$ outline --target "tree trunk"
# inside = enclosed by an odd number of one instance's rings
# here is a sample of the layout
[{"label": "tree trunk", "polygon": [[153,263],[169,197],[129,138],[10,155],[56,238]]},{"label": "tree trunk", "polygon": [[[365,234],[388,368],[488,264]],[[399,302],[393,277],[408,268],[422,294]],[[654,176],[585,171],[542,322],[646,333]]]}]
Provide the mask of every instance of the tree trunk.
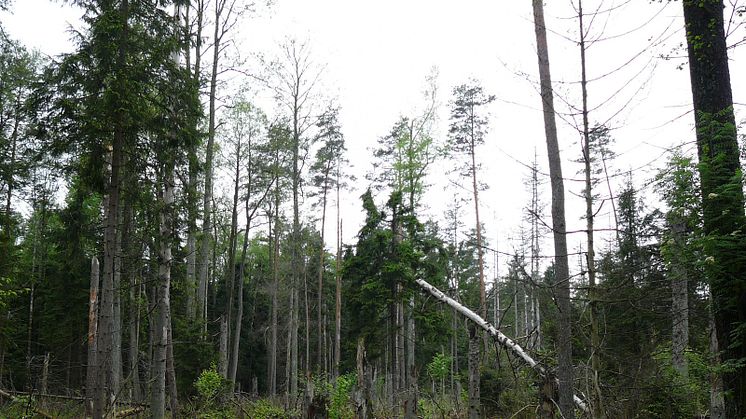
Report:
[{"label": "tree trunk", "polygon": [[746,415],[746,368],[741,361],[746,358],[746,300],[746,239],[744,235],[744,202],[736,127],[733,106],[723,15],[724,4],[722,0],[683,0],[683,7],[688,49],[690,74],[694,109],[702,195],[704,230],[710,244],[708,252],[715,262],[706,265],[713,299],[714,315],[718,344],[722,354],[722,362],[741,364],[723,373],[726,417],[742,417]]},{"label": "tree trunk", "polygon": [[572,334],[569,267],[568,262],[563,179],[560,152],[557,135],[547,40],[542,0],[532,0],[534,24],[537,46],[537,55],[540,79],[540,89],[541,93],[552,197],[552,205],[551,210],[554,247],[555,276],[553,286],[559,311],[557,322],[557,348],[558,358],[559,404],[561,413],[565,419],[574,419],[573,393]]},{"label": "tree trunk", "polygon": [[340,190],[339,161],[337,167],[337,243],[336,265],[335,274],[335,332],[334,355],[334,378],[339,377],[339,367],[341,359],[341,270],[342,224],[340,212]]},{"label": "tree trunk", "polygon": [[711,386],[710,387],[710,419],[725,419],[725,404],[723,392],[723,382],[722,375],[717,370],[720,365],[720,356],[714,319],[711,307],[709,313],[710,355],[712,359],[712,367],[714,367],[710,375]]},{"label": "tree trunk", "polygon": [[583,125],[583,153],[585,181],[586,226],[587,246],[587,261],[589,312],[591,327],[590,335],[591,341],[591,373],[593,418],[605,418],[602,395],[599,381],[600,367],[600,340],[598,318],[598,299],[596,287],[595,251],[594,238],[594,217],[591,172],[591,152],[588,117],[586,63],[585,30],[583,23],[583,17],[582,0],[578,1],[578,11],[580,38],[581,68],[582,109]]},{"label": "tree trunk", "polygon": [[[470,321],[470,326],[479,327],[489,334],[496,342],[539,374],[540,377],[547,377],[548,373],[545,367],[540,364],[535,360],[522,348],[516,342],[509,338],[473,311],[446,295],[442,292],[422,279],[417,279],[415,282],[424,290],[438,300],[452,307]],[[573,396],[573,401],[576,407],[589,414],[587,404],[577,396]]]},{"label": "tree trunk", "polygon": [[91,261],[90,288],[89,296],[88,319],[87,354],[86,383],[86,416],[92,416],[94,411],[94,398],[96,383],[97,372],[96,367],[98,366],[97,357],[97,341],[98,309],[99,273],[99,264],[98,259],[94,256]]},{"label": "tree trunk", "polygon": [[272,292],[271,325],[270,360],[269,371],[269,382],[270,396],[274,397],[277,393],[277,362],[278,340],[278,314],[279,270],[279,241],[280,237],[279,200],[279,191],[275,190],[274,221],[274,233],[272,243],[274,248],[272,253],[273,275]]},{"label": "tree trunk", "polygon": [[[233,189],[233,197],[231,209],[231,223],[229,237],[228,260],[228,272],[225,281],[225,288],[227,295],[227,299],[223,315],[228,326],[226,340],[231,343],[231,335],[232,313],[235,294],[236,271],[235,267],[236,263],[235,257],[237,248],[238,226],[238,211],[239,189],[241,160],[240,156],[241,146],[241,142],[239,138],[236,147],[236,163],[234,168]],[[235,384],[235,375],[227,375],[236,369],[233,364],[238,359],[230,354],[230,346],[226,344],[224,349],[227,353],[219,355],[227,360],[226,373],[225,378]]]},{"label": "tree trunk", "polygon": [[162,165],[163,169],[159,194],[160,201],[159,222],[158,279],[156,309],[157,315],[155,331],[155,339],[153,359],[153,383],[151,391],[152,396],[151,405],[151,413],[154,418],[160,419],[165,417],[166,393],[166,378],[168,366],[170,335],[170,290],[172,257],[171,244],[173,240],[172,219],[172,214],[174,202],[174,184],[172,163],[166,162]]},{"label": "tree trunk", "polygon": [[[685,357],[685,350],[688,345],[688,331],[689,327],[688,322],[689,317],[688,312],[688,282],[682,259],[678,257],[673,262],[671,266],[672,282],[671,286],[672,292],[672,364],[675,370],[684,378],[688,378],[688,370],[687,361]],[[685,228],[684,223],[678,223],[671,226],[676,254],[680,256],[685,245],[683,236]]]},{"label": "tree trunk", "polygon": [[215,18],[213,38],[214,39],[212,68],[210,82],[208,129],[208,138],[205,157],[205,175],[203,201],[203,212],[202,239],[198,269],[199,282],[197,292],[197,310],[201,313],[203,322],[207,322],[207,293],[210,249],[212,244],[211,229],[213,174],[213,159],[216,124],[216,100],[217,78],[220,53],[220,17],[222,10],[220,2],[215,1]]},{"label": "tree trunk", "polygon": [[322,339],[324,335],[322,319],[323,289],[323,275],[325,268],[324,260],[325,252],[325,227],[327,200],[328,183],[329,175],[329,166],[326,167],[322,199],[322,207],[321,228],[320,232],[321,238],[321,245],[319,253],[318,291],[317,302],[318,344],[317,353],[318,357],[317,366],[317,372],[322,373],[326,373],[324,360],[326,357],[324,343]]},{"label": "tree trunk", "polygon": [[220,317],[219,352],[218,355],[218,371],[221,377],[227,380],[228,374],[228,348],[229,334],[228,332],[229,326],[227,318],[224,315]]},{"label": "tree trunk", "polygon": [[468,415],[469,419],[481,419],[480,384],[480,348],[479,335],[475,326],[471,323],[468,328],[469,338],[469,343],[468,366],[469,373],[468,380],[468,400],[469,405],[468,410]]}]

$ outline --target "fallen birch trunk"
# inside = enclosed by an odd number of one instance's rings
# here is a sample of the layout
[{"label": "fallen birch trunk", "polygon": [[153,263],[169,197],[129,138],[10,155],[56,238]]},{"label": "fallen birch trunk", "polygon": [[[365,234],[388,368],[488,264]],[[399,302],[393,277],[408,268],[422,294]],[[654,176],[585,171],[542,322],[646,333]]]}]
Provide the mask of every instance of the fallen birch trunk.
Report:
[{"label": "fallen birch trunk", "polygon": [[[548,375],[546,369],[528,354],[515,342],[497,329],[477,314],[468,308],[449,297],[432,285],[421,279],[417,279],[416,283],[440,301],[449,305],[490,334],[498,343],[522,360],[538,373],[541,377],[546,378]],[[575,405],[584,412],[588,413],[588,408],[585,402],[576,395],[573,398]],[[558,384],[556,377],[555,380]]]}]

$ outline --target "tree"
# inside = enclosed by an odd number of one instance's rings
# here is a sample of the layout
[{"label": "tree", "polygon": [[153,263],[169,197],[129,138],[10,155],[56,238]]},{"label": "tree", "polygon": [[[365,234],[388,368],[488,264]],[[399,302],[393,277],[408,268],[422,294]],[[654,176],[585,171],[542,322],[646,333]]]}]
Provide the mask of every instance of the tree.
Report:
[{"label": "tree", "polygon": [[746,286],[746,234],[744,230],[744,201],[726,43],[724,29],[723,0],[706,0],[702,1],[684,0],[683,5],[698,150],[704,229],[706,237],[705,250],[708,256],[707,273],[713,297],[714,316],[718,343],[725,366],[724,381],[726,417],[740,417],[746,415],[746,377],[744,373],[746,353],[746,295],[743,291]]},{"label": "tree", "polygon": [[[313,62],[309,44],[292,39],[281,45],[282,58],[271,66],[275,84],[270,86],[274,91],[280,104],[287,113],[291,135],[289,144],[291,170],[290,174],[293,206],[291,249],[291,290],[293,301],[298,301],[297,296],[300,276],[302,272],[301,260],[300,235],[301,229],[300,212],[302,177],[302,171],[311,139],[307,135],[307,131],[313,127],[316,88],[323,70]],[[299,304],[295,304],[291,317],[290,334],[290,382],[288,392],[292,405],[297,397],[298,373],[298,311]]]},{"label": "tree", "polygon": [[[208,130],[205,157],[205,171],[204,180],[202,232],[198,268],[197,302],[198,314],[207,323],[207,297],[208,275],[210,265],[209,260],[211,245],[212,211],[213,187],[213,158],[214,154],[216,129],[216,109],[218,78],[221,70],[220,61],[223,52],[228,46],[224,38],[237,26],[240,13],[238,0],[215,0],[211,71],[210,75],[209,92]],[[198,29],[201,25],[201,12],[198,18]],[[201,45],[201,39],[198,39],[198,45]],[[199,78],[199,73],[194,75]]]},{"label": "tree", "polygon": [[[475,224],[479,274],[480,294],[480,311],[482,318],[487,318],[487,307],[484,271],[484,260],[482,242],[482,229],[479,212],[479,196],[480,184],[477,176],[479,165],[476,160],[477,147],[484,143],[487,127],[487,119],[480,113],[480,108],[494,101],[495,97],[484,93],[482,87],[475,82],[454,87],[452,103],[449,132],[451,143],[451,149],[463,159],[461,170],[461,175],[471,177],[473,198],[475,211]],[[470,417],[475,417],[479,408],[479,379],[473,375],[478,375],[478,367],[472,364],[480,357],[472,355],[475,349],[471,347],[472,342],[470,340],[469,365],[470,378],[469,383],[470,407]],[[470,336],[473,341],[476,330],[470,330]],[[484,334],[484,349],[486,352],[487,340]]]},{"label": "tree", "polygon": [[317,303],[317,372],[326,373],[328,353],[325,349],[325,343],[322,337],[326,336],[325,323],[322,319],[323,295],[323,275],[325,271],[324,259],[326,254],[324,250],[324,244],[326,221],[327,202],[329,192],[335,188],[338,180],[333,174],[339,170],[338,166],[342,164],[342,155],[345,151],[344,140],[338,120],[338,108],[329,108],[320,118],[316,125],[320,131],[318,135],[325,143],[317,150],[315,160],[310,169],[313,174],[312,181],[315,187],[319,188],[318,194],[320,198],[320,204],[322,208],[320,233],[321,245],[319,252]]},{"label": "tree", "polygon": [[572,399],[573,391],[572,336],[569,272],[565,214],[564,191],[560,151],[555,118],[554,97],[552,85],[543,6],[542,0],[533,0],[534,27],[537,45],[537,55],[540,79],[540,90],[547,148],[552,196],[551,210],[554,245],[554,286],[559,313],[557,339],[559,394],[559,407],[563,417],[571,419],[575,417]]}]

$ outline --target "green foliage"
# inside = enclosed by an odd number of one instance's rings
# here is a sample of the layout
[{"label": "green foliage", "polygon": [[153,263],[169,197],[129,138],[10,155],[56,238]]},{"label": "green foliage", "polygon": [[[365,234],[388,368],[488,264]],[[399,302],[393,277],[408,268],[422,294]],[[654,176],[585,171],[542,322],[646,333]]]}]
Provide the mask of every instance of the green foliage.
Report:
[{"label": "green foliage", "polygon": [[708,365],[707,358],[698,352],[688,350],[685,354],[688,365],[688,377],[681,376],[672,366],[670,348],[664,348],[652,355],[655,363],[653,373],[644,385],[655,389],[655,391],[645,392],[641,403],[641,413],[648,417],[660,418],[681,417],[699,417],[705,414],[709,408],[710,374],[712,370]]},{"label": "green foliage", "polygon": [[432,360],[427,366],[427,372],[430,377],[434,380],[440,380],[446,378],[450,370],[452,359],[451,357],[447,356],[441,352],[436,354],[432,359]]},{"label": "green foliage", "polygon": [[194,384],[205,406],[211,406],[220,395],[224,392],[227,387],[227,384],[225,380],[216,370],[214,362],[209,369],[203,370]]},{"label": "green foliage", "polygon": [[249,404],[249,407],[247,412],[250,418],[255,419],[290,419],[291,415],[283,409],[273,404],[270,400],[265,399],[261,399]]},{"label": "green foliage", "polygon": [[351,394],[357,380],[357,376],[353,373],[352,373],[339,376],[335,383],[334,389],[331,395],[329,409],[329,415],[330,419],[346,419],[354,416],[354,409],[351,403]]}]

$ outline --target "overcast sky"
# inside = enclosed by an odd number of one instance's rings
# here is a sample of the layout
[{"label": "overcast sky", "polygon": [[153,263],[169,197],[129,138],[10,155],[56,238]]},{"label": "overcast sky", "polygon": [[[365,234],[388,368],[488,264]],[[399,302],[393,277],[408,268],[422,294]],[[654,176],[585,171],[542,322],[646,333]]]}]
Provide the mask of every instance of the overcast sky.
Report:
[{"label": "overcast sky", "polygon": [[[348,149],[359,180],[370,168],[370,147],[391,128],[399,115],[412,115],[423,103],[421,94],[429,70],[435,65],[439,70],[440,127],[435,139],[445,141],[452,87],[475,77],[498,99],[490,108],[490,131],[479,157],[484,167],[480,177],[490,188],[482,194],[481,211],[492,246],[498,233],[500,251],[513,252],[522,217],[522,209],[530,198],[523,180],[530,174],[527,168],[536,153],[543,173],[547,173],[546,149],[537,83],[538,75],[530,1],[496,1],[380,0],[372,3],[343,0],[276,0],[273,5],[241,21],[238,49],[245,58],[261,53],[272,57],[279,43],[290,37],[309,41],[316,62],[324,65],[324,96],[337,98]],[[591,124],[603,123],[612,128],[617,159],[609,164],[611,173],[632,172],[636,184],[652,197],[653,187],[646,186],[669,155],[667,147],[694,140],[688,72],[685,56],[681,2],[626,0],[586,1],[585,12],[602,11],[596,18],[587,17],[588,39],[599,40],[588,47],[589,108]],[[552,71],[556,91],[564,177],[578,178],[580,152],[577,109],[580,105],[578,23],[573,2],[549,1],[546,10]],[[79,12],[69,6],[46,0],[15,0],[14,15],[0,14],[4,26],[12,36],[50,56],[73,50],[66,31],[69,25],[80,28]],[[432,185],[423,201],[429,206],[426,214],[438,220],[457,190],[444,174],[453,162],[440,162],[429,179]],[[358,196],[364,191],[359,188],[344,197],[345,241],[351,244],[363,218]],[[581,229],[584,224],[580,182],[567,181],[568,230]],[[731,50],[731,74],[743,74],[743,48]],[[733,78],[734,101],[743,103],[744,87],[742,76]],[[607,204],[599,211],[599,223],[603,225],[614,219]],[[614,194],[626,182],[626,174],[611,178]],[[569,247],[575,251],[585,237],[579,234],[570,235]],[[471,204],[465,203],[464,222],[473,226]],[[728,39],[731,44],[744,36],[740,28]],[[551,240],[545,240],[542,253],[552,255]],[[543,188],[544,203],[550,203],[548,183]],[[600,195],[609,196],[605,185],[599,186]],[[331,221],[326,237],[335,237]],[[249,59],[250,72],[258,67]],[[737,118],[743,105],[736,105]],[[606,247],[601,239],[599,249]]]}]

